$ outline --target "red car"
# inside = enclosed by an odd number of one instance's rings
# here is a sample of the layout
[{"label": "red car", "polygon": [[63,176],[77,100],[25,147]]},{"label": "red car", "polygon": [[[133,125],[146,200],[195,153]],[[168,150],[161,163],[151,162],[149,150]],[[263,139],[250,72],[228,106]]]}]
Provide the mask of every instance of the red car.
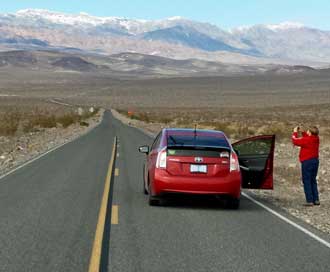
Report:
[{"label": "red car", "polygon": [[231,145],[223,132],[211,130],[177,129],[164,129],[158,134],[151,147],[147,146],[140,146],[139,151],[147,155],[144,171],[144,192],[149,195],[149,205],[160,205],[161,197],[167,194],[178,193],[224,196],[228,199],[228,203],[230,207],[235,209],[239,208],[241,192],[241,188],[266,189],[273,189],[273,166],[275,139],[275,135],[258,136],[242,140]]}]

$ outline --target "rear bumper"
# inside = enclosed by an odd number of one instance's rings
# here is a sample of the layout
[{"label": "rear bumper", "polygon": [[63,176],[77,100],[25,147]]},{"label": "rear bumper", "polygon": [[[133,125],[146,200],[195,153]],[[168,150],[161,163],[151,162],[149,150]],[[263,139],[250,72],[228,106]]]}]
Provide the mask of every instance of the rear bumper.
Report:
[{"label": "rear bumper", "polygon": [[241,175],[239,171],[230,173],[227,177],[187,177],[173,176],[169,174],[166,170],[158,169],[155,172],[154,182],[151,185],[153,195],[159,195],[169,193],[203,194],[228,195],[236,198],[240,197],[241,189]]}]

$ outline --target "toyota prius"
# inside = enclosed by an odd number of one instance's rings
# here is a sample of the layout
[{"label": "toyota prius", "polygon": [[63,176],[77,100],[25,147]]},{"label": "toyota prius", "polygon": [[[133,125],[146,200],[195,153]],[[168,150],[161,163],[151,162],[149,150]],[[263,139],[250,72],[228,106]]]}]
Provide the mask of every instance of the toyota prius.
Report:
[{"label": "toyota prius", "polygon": [[220,131],[210,130],[182,129],[166,128],[161,131],[155,139],[151,147],[147,146],[143,146],[139,147],[139,151],[147,155],[146,162],[144,168],[144,192],[149,195],[149,205],[160,205],[162,197],[168,194],[173,194],[177,193],[186,194],[214,195],[226,198],[230,208],[236,209],[239,208],[241,192],[241,188],[260,189],[273,189],[273,163],[274,157],[275,135],[265,135],[248,138],[232,144],[228,140],[225,134]]}]

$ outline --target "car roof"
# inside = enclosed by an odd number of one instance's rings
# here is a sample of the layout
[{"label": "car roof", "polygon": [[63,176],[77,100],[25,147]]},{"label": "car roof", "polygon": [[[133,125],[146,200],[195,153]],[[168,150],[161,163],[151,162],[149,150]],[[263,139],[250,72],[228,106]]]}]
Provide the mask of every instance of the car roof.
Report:
[{"label": "car roof", "polygon": [[214,130],[203,129],[199,129],[183,128],[167,128],[163,131],[168,135],[195,135],[196,132],[196,135],[206,135],[210,136],[219,137],[225,138],[226,137],[224,133],[225,132]]},{"label": "car roof", "polygon": [[171,128],[169,129],[163,129],[163,133],[167,139],[166,140],[166,145],[173,147],[179,147],[181,148],[186,147],[186,148],[190,147],[217,148],[221,148],[230,149],[230,145],[224,133],[220,131],[200,129],[197,130],[193,129]]}]

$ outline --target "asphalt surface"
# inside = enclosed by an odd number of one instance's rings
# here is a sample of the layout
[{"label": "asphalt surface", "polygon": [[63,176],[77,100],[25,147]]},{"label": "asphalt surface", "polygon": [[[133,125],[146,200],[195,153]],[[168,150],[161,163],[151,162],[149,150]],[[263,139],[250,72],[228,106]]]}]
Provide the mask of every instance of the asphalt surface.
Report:
[{"label": "asphalt surface", "polygon": [[103,122],[92,131],[73,142],[67,144],[0,180],[0,272],[22,271],[41,272],[62,271],[87,271],[90,257],[105,180],[112,149],[114,132],[111,126],[110,115],[106,113]]},{"label": "asphalt surface", "polygon": [[137,152],[138,146],[152,143],[152,139],[137,129],[122,125],[119,121],[114,120],[113,124],[119,140],[117,166],[120,170],[120,174],[114,180],[113,205],[119,205],[119,224],[111,226],[108,268],[112,272],[185,271],[310,271],[330,271],[330,249],[245,198],[242,199],[240,210],[226,210],[223,205],[208,199],[182,198],[168,201],[166,207],[148,207],[147,197],[143,193],[143,163],[145,156]]},{"label": "asphalt surface", "polygon": [[102,123],[89,133],[20,169],[0,180],[0,271],[87,271],[90,257],[105,180],[112,149],[113,139],[116,134],[119,140],[116,164],[119,175],[113,179],[109,208],[112,204],[119,206],[119,224],[108,226],[106,232],[110,231],[110,238],[105,239],[106,249],[106,267],[108,271],[124,272],[173,271],[330,271],[330,249],[246,199],[242,199],[241,210],[228,210],[213,200],[187,197],[169,200],[166,207],[148,207],[147,198],[143,193],[142,172],[144,155],[137,152],[138,146],[151,143],[152,139],[139,130],[124,125],[107,112]]}]

